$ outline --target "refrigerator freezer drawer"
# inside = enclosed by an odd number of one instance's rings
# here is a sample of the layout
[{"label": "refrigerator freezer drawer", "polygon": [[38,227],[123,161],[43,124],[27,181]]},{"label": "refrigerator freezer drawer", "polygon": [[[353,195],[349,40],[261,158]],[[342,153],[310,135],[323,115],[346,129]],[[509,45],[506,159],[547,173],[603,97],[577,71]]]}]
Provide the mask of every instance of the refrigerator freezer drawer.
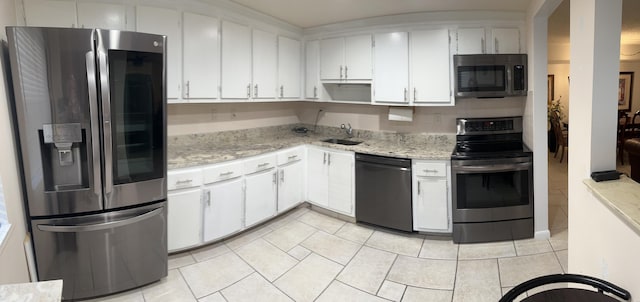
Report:
[{"label": "refrigerator freezer drawer", "polygon": [[63,299],[79,299],[103,295],[138,287],[159,280],[167,275],[167,212],[166,201],[152,205],[107,213],[63,218],[32,220],[33,239],[39,280],[63,279]]}]

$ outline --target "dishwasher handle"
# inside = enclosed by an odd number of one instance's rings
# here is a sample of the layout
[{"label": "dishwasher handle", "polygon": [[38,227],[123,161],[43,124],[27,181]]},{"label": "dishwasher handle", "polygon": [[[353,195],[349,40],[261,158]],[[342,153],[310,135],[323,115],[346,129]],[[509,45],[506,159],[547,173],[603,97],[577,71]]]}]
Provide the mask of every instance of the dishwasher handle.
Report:
[{"label": "dishwasher handle", "polygon": [[369,166],[381,169],[387,169],[394,170],[405,171],[410,173],[412,168],[408,167],[397,166],[379,163],[369,162],[358,161],[360,162],[356,162],[356,166]]},{"label": "dishwasher handle", "polygon": [[402,167],[407,168],[409,171],[411,167],[411,159],[380,156],[366,154],[356,153],[355,157],[356,163],[360,162],[370,164],[375,164],[387,166]]}]

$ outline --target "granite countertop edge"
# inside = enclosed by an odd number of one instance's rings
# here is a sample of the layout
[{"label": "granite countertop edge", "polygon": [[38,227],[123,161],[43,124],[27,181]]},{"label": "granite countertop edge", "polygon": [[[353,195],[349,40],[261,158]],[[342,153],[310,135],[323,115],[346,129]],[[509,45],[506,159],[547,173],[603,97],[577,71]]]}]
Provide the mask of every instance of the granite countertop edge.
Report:
[{"label": "granite countertop edge", "polygon": [[[206,136],[180,141],[170,136],[168,146],[168,170],[202,166],[251,157],[305,145],[311,145],[330,149],[384,156],[422,160],[449,160],[455,143],[450,136],[424,135],[425,139],[413,139],[409,141],[403,141],[401,137],[397,139],[392,135],[388,135],[386,139],[357,137],[349,138],[327,134],[302,134],[287,133],[273,136],[267,135],[261,137],[230,139],[224,142],[207,140]],[[322,142],[326,138],[338,138],[363,142],[357,145],[345,145]]]},{"label": "granite countertop edge", "polygon": [[636,182],[623,174],[619,180],[596,182],[591,179],[586,179],[582,182],[586,185],[602,204],[611,210],[613,214],[617,216],[637,234],[640,235],[640,183]]}]

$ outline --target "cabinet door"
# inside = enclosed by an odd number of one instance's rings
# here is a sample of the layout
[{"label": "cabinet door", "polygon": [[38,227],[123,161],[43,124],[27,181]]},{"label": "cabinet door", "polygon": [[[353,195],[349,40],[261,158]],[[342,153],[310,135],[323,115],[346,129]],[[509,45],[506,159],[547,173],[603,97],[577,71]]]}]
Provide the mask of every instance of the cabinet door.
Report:
[{"label": "cabinet door", "polygon": [[221,97],[224,99],[246,99],[250,97],[251,81],[251,32],[249,27],[226,21],[222,21],[221,52],[222,61],[221,76]]},{"label": "cabinet door", "polygon": [[154,7],[138,6],[136,10],[136,31],[155,34],[167,35],[167,97],[170,99],[176,99],[180,97],[181,83],[181,69],[182,55],[181,51],[182,47],[180,25],[180,17],[178,12],[174,10]]},{"label": "cabinet door", "polygon": [[371,35],[362,35],[358,36],[354,36],[345,38],[345,62],[344,79],[351,80],[370,80],[372,77],[372,41]]},{"label": "cabinet door", "polygon": [[278,212],[283,212],[303,201],[303,172],[304,172],[302,160],[297,162],[290,164],[279,169],[278,190]]},{"label": "cabinet door", "polygon": [[396,32],[392,33],[379,34],[375,35],[375,45],[374,49],[375,53],[374,67],[375,73],[374,93],[375,101],[399,103],[408,103],[409,62],[408,61],[408,34],[405,32]]},{"label": "cabinet door", "polygon": [[79,27],[84,28],[98,28],[120,30],[125,30],[126,28],[125,6],[120,4],[88,2],[78,2],[77,6]]},{"label": "cabinet door", "polygon": [[343,78],[344,68],[344,60],[345,42],[344,38],[335,38],[331,39],[320,40],[320,77],[324,80],[340,80]]},{"label": "cabinet door", "polygon": [[300,98],[300,41],[284,37],[279,37],[278,44],[278,62],[279,98]]},{"label": "cabinet door", "polygon": [[486,46],[485,35],[485,28],[461,28],[457,30],[457,54],[481,54],[485,53]]},{"label": "cabinet door", "polygon": [[270,171],[261,172],[251,175],[247,175],[245,178],[246,183],[245,208],[245,224],[247,227],[275,215],[276,214],[277,200],[277,171],[273,170],[268,170]]},{"label": "cabinet door", "polygon": [[307,153],[307,195],[308,200],[316,204],[327,208],[329,204],[328,201],[329,197],[328,192],[328,179],[327,162],[328,152],[318,148],[309,147]]},{"label": "cabinet door", "polygon": [[275,34],[273,33],[257,30],[253,30],[253,50],[252,54],[253,62],[253,93],[252,98],[275,98],[276,94],[277,80],[276,82],[277,68],[277,39]]},{"label": "cabinet door", "polygon": [[451,56],[450,51],[449,34],[448,29],[436,29],[434,30],[428,30],[411,32],[411,40],[410,44],[411,50],[411,98],[417,103],[423,102],[434,103],[450,103],[452,99],[450,74],[451,70],[450,63]]},{"label": "cabinet door", "polygon": [[414,228],[418,230],[447,231],[449,227],[448,198],[447,183],[446,178],[420,178],[417,180],[418,188],[418,199],[415,204],[414,213]]},{"label": "cabinet door", "polygon": [[201,214],[201,189],[191,189],[177,192],[168,192],[168,248],[169,252],[194,246],[200,244],[201,240]]},{"label": "cabinet door", "polygon": [[519,53],[521,52],[520,45],[520,38],[519,29],[515,28],[495,28],[491,30],[493,39],[493,53],[500,54],[508,54]]},{"label": "cabinet door", "polygon": [[218,29],[219,23],[218,19],[206,16],[184,12],[183,16],[184,54],[183,58],[184,70],[183,80],[185,89],[184,90],[183,97],[187,99],[196,99],[200,98],[209,99],[216,99],[218,95],[219,76],[220,70],[219,42]]},{"label": "cabinet door", "polygon": [[203,230],[203,236],[204,242],[211,241],[233,233],[243,228],[243,178],[237,178],[232,180],[217,183],[207,186],[204,193],[205,194]]},{"label": "cabinet door", "polygon": [[24,5],[26,24],[27,26],[46,27],[77,27],[76,12],[76,5],[75,1],[55,0],[24,0]]},{"label": "cabinet door", "polygon": [[354,198],[354,165],[355,161],[353,153],[345,153],[329,152],[328,159],[328,165],[329,169],[328,178],[328,205],[329,209],[353,216]]},{"label": "cabinet door", "polygon": [[315,99],[319,98],[319,55],[320,48],[319,41],[315,40],[316,41],[310,41],[306,43],[306,52],[305,61],[306,59],[305,70],[306,75],[305,78],[305,98],[311,99]]}]

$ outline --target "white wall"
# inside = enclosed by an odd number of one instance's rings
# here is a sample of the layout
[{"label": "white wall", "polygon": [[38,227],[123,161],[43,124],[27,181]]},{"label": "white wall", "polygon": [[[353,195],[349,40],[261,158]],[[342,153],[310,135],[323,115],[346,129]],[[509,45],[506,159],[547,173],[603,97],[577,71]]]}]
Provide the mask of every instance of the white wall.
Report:
[{"label": "white wall", "polygon": [[[0,174],[2,179],[7,211],[7,215],[12,227],[0,251],[0,284],[26,282],[30,281],[24,253],[23,242],[26,233],[26,229],[22,198],[13,136],[5,84],[4,66],[3,65],[0,74],[0,136],[2,140],[0,148]],[[0,0],[0,38],[6,41],[5,26],[16,24],[14,0]]]},{"label": "white wall", "polygon": [[169,125],[169,136],[199,133],[206,133],[298,123],[314,124],[319,109],[323,109],[318,120],[319,125],[336,127],[344,123],[350,123],[355,129],[404,133],[455,133],[455,118],[463,117],[522,116],[525,98],[507,98],[503,99],[470,99],[458,100],[455,107],[414,107],[414,122],[397,122],[388,120],[388,106],[315,102],[289,102],[267,103],[203,104],[169,105],[168,117]]}]

